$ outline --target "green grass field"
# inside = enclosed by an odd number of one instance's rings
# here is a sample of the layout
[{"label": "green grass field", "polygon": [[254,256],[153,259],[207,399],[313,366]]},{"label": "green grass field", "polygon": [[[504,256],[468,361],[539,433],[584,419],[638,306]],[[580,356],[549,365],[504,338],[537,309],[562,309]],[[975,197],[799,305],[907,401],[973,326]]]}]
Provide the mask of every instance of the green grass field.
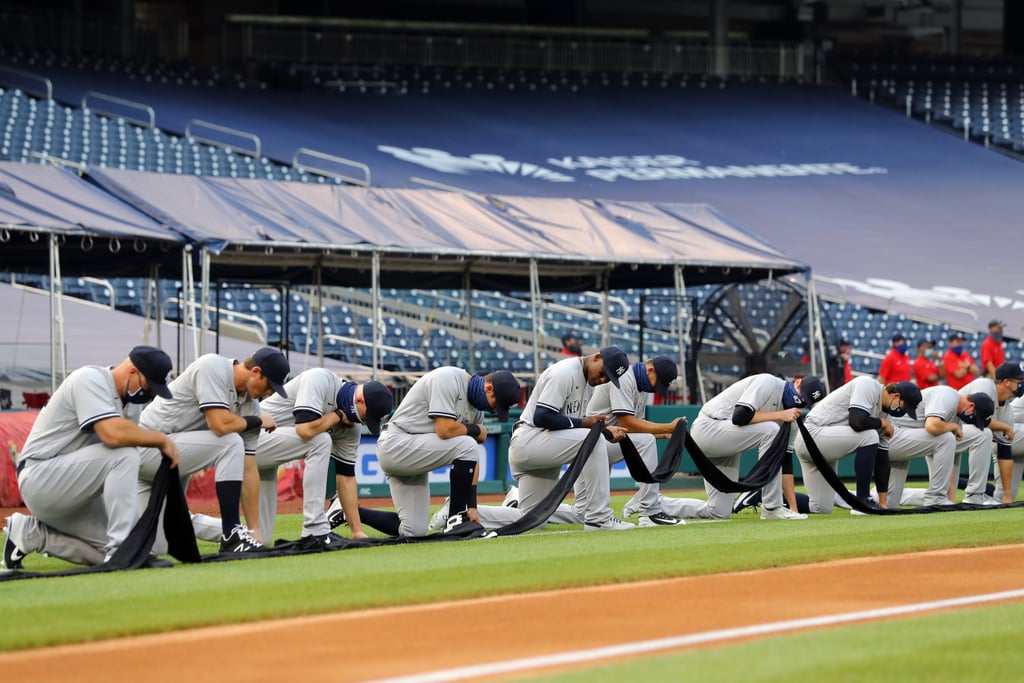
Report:
[{"label": "green grass field", "polygon": [[[799,522],[762,522],[749,510],[727,522],[701,523],[620,533],[576,533],[578,526],[553,526],[518,537],[437,544],[406,545],[342,551],[308,556],[254,560],[84,576],[0,583],[0,622],[6,625],[0,649],[9,650],[224,623],[547,589],[783,566],[816,561],[950,547],[973,547],[1022,542],[1024,510],[1014,509],[895,517],[853,517],[845,510]],[[300,515],[280,516],[276,536],[292,538],[299,536]],[[25,563],[30,571],[66,567],[62,561],[32,555]],[[621,495],[612,504],[619,510],[627,497]],[[201,552],[214,552],[212,545],[202,543]]]},{"label": "green grass field", "polygon": [[805,632],[633,660],[602,664],[556,675],[518,679],[552,683],[619,683],[623,681],[659,681],[682,680],[726,682],[789,683],[796,681],[826,681],[830,683],[860,683],[887,678],[905,683],[948,681],[981,681],[1002,675],[1012,678],[1024,662],[1024,656],[1014,644],[1024,625],[1024,602],[924,616]]}]

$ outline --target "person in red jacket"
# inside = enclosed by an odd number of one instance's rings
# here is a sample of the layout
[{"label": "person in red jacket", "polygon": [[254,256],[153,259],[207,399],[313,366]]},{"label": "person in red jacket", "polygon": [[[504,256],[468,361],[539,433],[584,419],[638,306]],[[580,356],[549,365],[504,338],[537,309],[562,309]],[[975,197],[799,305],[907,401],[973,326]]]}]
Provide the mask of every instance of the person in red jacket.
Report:
[{"label": "person in red jacket", "polygon": [[1003,344],[1003,332],[1004,322],[1000,320],[993,320],[988,323],[989,334],[983,342],[981,348],[981,367],[985,376],[991,378],[995,378],[995,369],[1004,363],[1006,359]]},{"label": "person in red jacket", "polygon": [[933,339],[921,339],[918,343],[918,352],[913,364],[914,381],[922,389],[938,385],[945,375],[945,366],[938,365],[935,361],[941,361],[938,352],[934,349],[935,343]]},{"label": "person in red jacket", "polygon": [[964,338],[961,333],[953,332],[949,340],[949,348],[942,358],[946,376],[947,385],[958,390],[965,386],[979,376],[980,372],[978,366],[971,355],[964,349]]},{"label": "person in red jacket", "polygon": [[878,376],[879,382],[884,385],[910,380],[912,376],[911,362],[907,353],[908,345],[906,336],[902,333],[896,333],[891,338],[892,348],[882,361]]}]

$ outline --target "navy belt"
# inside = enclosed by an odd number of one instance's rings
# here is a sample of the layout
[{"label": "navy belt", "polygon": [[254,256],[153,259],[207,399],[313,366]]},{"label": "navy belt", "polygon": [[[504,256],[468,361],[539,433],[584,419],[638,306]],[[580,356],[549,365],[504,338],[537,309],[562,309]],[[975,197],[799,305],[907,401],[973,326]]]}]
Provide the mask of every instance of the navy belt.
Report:
[{"label": "navy belt", "polygon": [[16,475],[20,475],[20,474],[24,468],[26,463],[26,460],[20,459],[16,465]]}]

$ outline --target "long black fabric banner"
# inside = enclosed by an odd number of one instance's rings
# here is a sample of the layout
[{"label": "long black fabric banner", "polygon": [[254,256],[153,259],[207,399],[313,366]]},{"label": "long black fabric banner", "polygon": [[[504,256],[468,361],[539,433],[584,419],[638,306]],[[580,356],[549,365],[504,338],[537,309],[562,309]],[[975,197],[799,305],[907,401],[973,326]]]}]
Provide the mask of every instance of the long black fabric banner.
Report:
[{"label": "long black fabric banner", "polygon": [[161,510],[166,500],[164,516],[164,528],[168,541],[170,554],[183,562],[199,562],[200,558],[183,489],[176,472],[172,474],[168,461],[163,459],[153,482],[150,499],[146,509],[124,542],[109,560],[98,565],[50,572],[8,571],[0,574],[0,581],[57,576],[71,576],[142,568],[150,565],[150,552],[154,543]]},{"label": "long black fabric banner", "polygon": [[758,490],[770,482],[781,469],[785,457],[789,457],[788,448],[791,427],[789,423],[783,423],[765,455],[759,459],[746,477],[738,481],[731,480],[706,456],[687,431],[685,439],[685,447],[704,479],[719,491],[730,493]]},{"label": "long black fabric banner", "polygon": [[993,506],[986,506],[961,503],[942,505],[924,506],[904,509],[874,508],[868,507],[855,495],[848,490],[830,463],[826,460],[807,429],[801,417],[797,422],[809,454],[816,467],[838,496],[854,510],[863,514],[876,515],[890,515],[925,514],[952,511],[985,510],[1020,507],[1024,507],[1024,502],[1020,502]]}]

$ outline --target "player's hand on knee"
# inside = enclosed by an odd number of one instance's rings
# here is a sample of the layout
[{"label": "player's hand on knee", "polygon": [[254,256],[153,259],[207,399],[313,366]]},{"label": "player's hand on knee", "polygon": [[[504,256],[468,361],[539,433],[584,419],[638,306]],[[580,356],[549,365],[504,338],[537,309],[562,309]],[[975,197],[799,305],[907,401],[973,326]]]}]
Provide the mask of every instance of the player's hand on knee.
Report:
[{"label": "player's hand on knee", "polygon": [[163,457],[170,461],[170,466],[172,470],[177,467],[179,462],[179,451],[175,442],[168,437],[165,437],[165,442],[159,449],[162,456]]}]

